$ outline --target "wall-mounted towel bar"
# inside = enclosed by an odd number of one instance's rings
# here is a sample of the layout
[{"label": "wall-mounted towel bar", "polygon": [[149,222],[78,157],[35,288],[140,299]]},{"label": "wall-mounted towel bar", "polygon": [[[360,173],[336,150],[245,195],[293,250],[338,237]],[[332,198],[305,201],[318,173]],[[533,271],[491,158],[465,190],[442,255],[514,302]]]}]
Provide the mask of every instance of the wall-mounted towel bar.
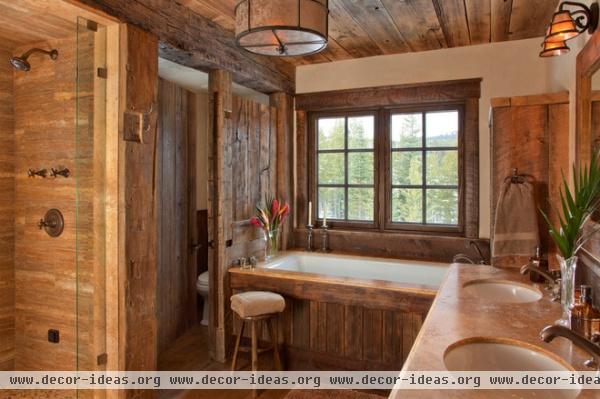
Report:
[{"label": "wall-mounted towel bar", "polygon": [[506,177],[505,181],[511,180],[509,181],[514,184],[522,184],[531,179],[533,179],[533,176],[528,174],[519,174],[517,168],[514,168],[511,176]]}]

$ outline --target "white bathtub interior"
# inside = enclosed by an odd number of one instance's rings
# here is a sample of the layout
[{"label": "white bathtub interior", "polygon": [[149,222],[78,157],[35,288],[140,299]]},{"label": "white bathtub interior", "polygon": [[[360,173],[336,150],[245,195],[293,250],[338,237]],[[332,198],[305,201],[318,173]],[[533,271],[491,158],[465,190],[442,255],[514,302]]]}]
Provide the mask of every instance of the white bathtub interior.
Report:
[{"label": "white bathtub interior", "polygon": [[336,277],[346,277],[373,280],[381,280],[408,284],[423,285],[438,288],[442,282],[449,265],[441,263],[417,261],[400,260],[342,255],[326,254],[296,253],[292,252],[281,256],[262,266],[269,269],[321,274]]}]

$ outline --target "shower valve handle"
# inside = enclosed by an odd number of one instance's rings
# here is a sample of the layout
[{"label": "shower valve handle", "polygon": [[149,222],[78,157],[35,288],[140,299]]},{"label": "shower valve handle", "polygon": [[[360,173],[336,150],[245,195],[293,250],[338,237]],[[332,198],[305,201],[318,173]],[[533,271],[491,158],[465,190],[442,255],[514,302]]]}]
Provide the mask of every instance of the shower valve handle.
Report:
[{"label": "shower valve handle", "polygon": [[59,176],[61,176],[65,178],[68,178],[70,174],[70,170],[68,168],[64,168],[60,169],[51,168],[51,170],[50,175],[55,178]]}]

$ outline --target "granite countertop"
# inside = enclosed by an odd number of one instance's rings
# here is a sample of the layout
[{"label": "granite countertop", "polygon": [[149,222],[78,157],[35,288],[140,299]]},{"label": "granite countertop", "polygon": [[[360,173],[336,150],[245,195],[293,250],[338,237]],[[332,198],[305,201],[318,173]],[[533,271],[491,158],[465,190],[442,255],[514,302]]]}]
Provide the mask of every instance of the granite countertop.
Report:
[{"label": "granite countertop", "polygon": [[[554,323],[561,315],[560,304],[552,301],[542,285],[531,283],[528,276],[521,276],[517,270],[499,269],[489,266],[453,264],[450,268],[410,353],[403,367],[404,371],[447,371],[444,362],[444,353],[449,346],[458,341],[475,337],[487,337],[518,341],[522,346],[533,345],[542,350],[558,356],[576,370],[593,371],[582,364],[589,356],[566,339],[558,337],[550,343],[543,342],[539,337],[539,332],[546,326]],[[462,288],[465,283],[473,280],[490,278],[523,283],[536,286],[543,293],[543,297],[539,301],[526,303],[499,303],[477,297]],[[393,390],[390,399],[425,398],[521,398],[519,391],[460,390]],[[600,397],[600,391],[583,390],[577,399]],[[545,397],[544,392],[537,392],[538,397]]]}]

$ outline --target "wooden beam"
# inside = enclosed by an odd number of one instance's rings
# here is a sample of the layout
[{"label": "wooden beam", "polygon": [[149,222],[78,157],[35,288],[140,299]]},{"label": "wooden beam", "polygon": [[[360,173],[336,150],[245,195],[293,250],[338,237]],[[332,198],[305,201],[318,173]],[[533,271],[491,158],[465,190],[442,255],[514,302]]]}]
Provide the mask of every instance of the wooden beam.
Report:
[{"label": "wooden beam", "polygon": [[[125,370],[156,370],[157,359],[156,346],[157,331],[156,318],[156,238],[157,232],[156,219],[155,170],[157,113],[158,69],[157,37],[136,27],[123,25],[121,36],[122,97],[119,130],[121,138],[120,149],[123,159],[120,170],[122,184],[120,188],[124,209],[120,211],[123,222],[124,250],[126,272],[124,345],[125,349]],[[143,135],[139,141],[122,139],[131,136],[126,132],[132,128],[126,121],[137,116]],[[148,391],[127,391],[127,397],[151,398],[153,394]]]},{"label": "wooden beam", "polygon": [[226,116],[232,112],[232,89],[231,74],[223,70],[210,71],[209,78],[210,126],[209,135],[209,203],[208,207],[209,229],[209,238],[213,244],[209,254],[209,290],[211,297],[211,304],[209,314],[209,335],[211,354],[215,360],[223,362],[227,356],[228,349],[227,318],[229,299],[226,293],[228,289],[225,280],[228,266],[226,243],[231,237],[231,202],[232,198],[231,175],[231,162],[230,133],[231,121]]},{"label": "wooden beam", "polygon": [[513,0],[491,0],[491,41],[494,42],[506,41],[509,37],[509,30],[512,7]]},{"label": "wooden beam", "polygon": [[435,102],[467,99],[468,98],[480,98],[480,79],[459,80],[389,86],[343,90],[301,94],[296,97],[296,108],[307,111],[314,111],[326,109],[350,109],[360,104],[360,108],[372,107],[402,105],[427,102]]},{"label": "wooden beam", "polygon": [[237,83],[264,93],[280,92],[295,93],[295,67],[284,60],[254,55],[237,47],[235,43],[234,34],[178,2],[163,0],[79,0],[84,4],[91,6],[141,28],[158,36],[160,43],[159,55],[176,63],[207,72],[212,69],[222,69],[231,73],[233,80]]},{"label": "wooden beam", "polygon": [[561,104],[569,103],[569,91],[561,91],[563,92],[548,93],[537,95],[524,96],[506,97],[500,97],[491,99],[491,108],[516,106],[535,105]]}]

